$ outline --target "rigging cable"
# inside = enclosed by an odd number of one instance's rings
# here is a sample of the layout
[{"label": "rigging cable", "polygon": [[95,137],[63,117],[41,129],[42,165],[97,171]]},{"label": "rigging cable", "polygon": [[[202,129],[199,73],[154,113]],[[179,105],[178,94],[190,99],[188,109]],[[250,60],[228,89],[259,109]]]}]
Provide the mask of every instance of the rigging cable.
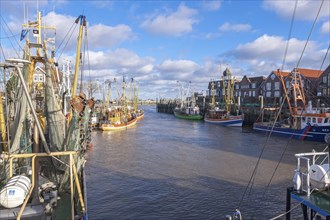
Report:
[{"label": "rigging cable", "polygon": [[[14,35],[8,25],[6,21],[4,20],[3,16],[0,15],[0,16],[7,28],[11,34],[11,36],[16,36],[18,35]],[[18,58],[19,56],[19,54],[15,48],[11,40],[9,40],[9,41],[15,52],[17,56]],[[20,45],[16,38],[14,38],[17,44],[21,50],[23,50]],[[3,29],[4,33],[8,36],[7,32],[6,31],[4,27]],[[10,39],[10,37],[7,38]]]},{"label": "rigging cable", "polygon": [[330,46],[330,42],[326,53],[324,58],[320,67],[320,72],[322,70],[324,63],[329,52]]},{"label": "rigging cable", "polygon": [[319,15],[323,4],[324,2],[324,0],[322,0],[322,1],[317,14],[313,24],[310,32],[305,44],[302,52],[297,64],[296,68],[298,68],[299,65],[303,55],[308,43],[314,28]]},{"label": "rigging cable", "polygon": [[[89,84],[88,89],[91,91],[88,91],[88,92],[90,96],[89,98],[94,98],[92,97],[93,95],[93,90],[91,82],[91,74],[90,69],[91,71],[90,65],[89,50],[87,34],[86,33],[87,48],[87,56],[88,70],[90,85]],[[87,31],[87,27],[86,25],[86,29]]]},{"label": "rigging cable", "polygon": [[[267,186],[265,190],[264,195],[265,195],[273,179],[278,168],[280,164],[287,149],[289,143],[288,141],[287,145],[286,145],[284,150],[281,155],[279,162],[278,162],[276,167]],[[329,51],[330,46],[330,44],[326,53],[322,63],[320,69],[321,70],[325,61],[326,58]],[[291,137],[290,140],[292,137],[291,135]]]},{"label": "rigging cable", "polygon": [[83,57],[81,67],[80,85],[80,92],[83,92],[83,85],[84,69],[86,56],[87,40],[87,25],[83,26],[85,27],[85,33],[84,44]]},{"label": "rigging cable", "polygon": [[[272,132],[272,130],[268,135],[268,136],[264,145],[261,151],[256,164],[249,181],[247,186],[239,203],[238,209],[240,209],[242,203],[246,193],[247,193],[249,187],[250,187],[249,191],[249,195],[251,191],[252,190],[255,178],[258,167],[259,164],[264,151],[270,139]],[[284,57],[282,64],[282,69],[283,69],[285,62],[285,61],[287,54],[289,42],[289,40],[291,36],[294,22],[297,5],[298,0],[295,1],[294,9],[289,32],[287,43],[285,50]],[[275,123],[279,116],[280,112],[279,110],[278,113],[275,119],[272,129],[273,130]],[[283,101],[280,107],[280,109],[283,107],[285,98]]]},{"label": "rigging cable", "polygon": [[75,23],[75,21],[70,28],[66,35],[61,42],[58,48],[55,52],[56,54],[57,52],[60,48],[62,44],[67,37],[71,30],[71,33],[64,46],[59,56],[58,55],[58,60],[60,59],[61,55],[62,55],[64,50],[67,46],[73,34],[73,33],[75,30],[77,26],[77,25],[75,26],[73,30],[72,29]]},{"label": "rigging cable", "polygon": [[[296,67],[297,69],[299,65],[306,47],[307,47],[308,42],[312,33],[316,22],[322,7],[324,0],[322,1],[315,19],[312,26],[311,30],[307,39],[303,50],[299,60]],[[277,171],[280,164],[287,149],[289,142],[288,142],[284,150],[281,155],[280,159],[277,164],[275,169],[267,186],[263,195],[264,197],[267,192],[272,181]],[[321,70],[326,58],[328,52],[330,47],[330,44],[322,62],[320,69]],[[297,206],[283,214],[280,215],[274,218],[272,218],[272,220],[281,217],[290,212],[295,208],[297,207]],[[302,200],[298,205],[305,201],[306,200]],[[290,141],[291,139],[293,135],[291,135]],[[311,192],[312,192],[315,190],[313,189]]]}]

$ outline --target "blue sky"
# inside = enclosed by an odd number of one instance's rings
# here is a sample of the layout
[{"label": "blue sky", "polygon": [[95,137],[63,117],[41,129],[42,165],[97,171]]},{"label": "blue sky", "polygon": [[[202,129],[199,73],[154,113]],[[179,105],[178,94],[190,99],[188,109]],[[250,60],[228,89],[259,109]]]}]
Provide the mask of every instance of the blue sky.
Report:
[{"label": "blue sky", "polygon": [[[282,67],[286,45],[289,36],[292,17],[296,1],[288,0],[240,1],[236,0],[226,1],[121,1],[87,1],[71,0],[51,1],[18,1],[0,0],[1,28],[1,62],[5,58],[14,56],[13,47],[18,50],[17,42],[23,44],[19,39],[24,21],[24,14],[28,16],[29,20],[35,20],[37,4],[47,24],[56,26],[56,45],[58,46],[77,17],[82,14],[86,16],[88,24],[88,53],[90,70],[84,74],[96,81],[101,83],[105,80],[121,79],[124,72],[128,78],[134,78],[140,85],[140,98],[174,98],[178,96],[178,80],[187,87],[189,80],[195,91],[207,91],[208,82],[212,79],[219,79],[226,66],[230,68],[233,75],[240,79],[243,75],[252,76],[268,76],[271,71]],[[297,64],[300,57],[322,1],[318,0],[298,0],[287,54],[283,70],[292,70]],[[329,54],[322,67],[322,62],[329,46],[330,32],[330,1],[324,0],[322,7],[311,36],[299,65],[300,68],[325,69],[329,64]],[[60,64],[63,59],[71,59],[74,63],[75,44],[76,34],[68,44],[67,48],[59,58]]]}]

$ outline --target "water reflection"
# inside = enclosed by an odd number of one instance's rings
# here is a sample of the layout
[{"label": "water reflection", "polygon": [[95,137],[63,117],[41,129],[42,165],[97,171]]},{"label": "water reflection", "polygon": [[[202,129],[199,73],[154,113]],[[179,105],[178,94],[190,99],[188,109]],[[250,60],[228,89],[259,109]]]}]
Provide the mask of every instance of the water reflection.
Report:
[{"label": "water reflection", "polygon": [[[87,166],[88,202],[88,207],[90,219],[223,219],[225,215],[234,211],[237,207],[262,150],[265,147],[255,178],[253,188],[245,198],[241,208],[244,219],[267,219],[284,212],[286,187],[292,185],[291,181],[296,162],[293,153],[310,151],[313,145],[317,150],[322,149],[323,145],[318,143],[291,141],[282,138],[272,137],[265,146],[266,139],[264,135],[252,132],[250,128],[225,128],[211,124],[177,119],[172,115],[157,113],[154,107],[145,107],[145,118],[135,127],[121,132],[94,132],[93,137],[94,146],[91,150]],[[282,161],[265,196],[266,188],[283,151],[287,148]],[[301,215],[295,214],[291,219],[300,219]]]}]

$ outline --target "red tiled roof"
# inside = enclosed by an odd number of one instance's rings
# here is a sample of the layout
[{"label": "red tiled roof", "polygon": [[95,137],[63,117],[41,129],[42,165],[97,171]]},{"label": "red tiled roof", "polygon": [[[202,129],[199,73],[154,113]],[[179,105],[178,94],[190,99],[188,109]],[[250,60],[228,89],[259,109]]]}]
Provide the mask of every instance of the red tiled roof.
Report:
[{"label": "red tiled roof", "polygon": [[275,71],[272,71],[272,73],[278,76],[283,75],[281,76],[286,77],[291,73],[289,72],[280,71],[279,69]]},{"label": "red tiled roof", "polygon": [[309,78],[319,78],[320,76],[323,72],[324,71],[309,69],[298,68],[298,72],[302,75]]},{"label": "red tiled roof", "polygon": [[[305,77],[310,78],[319,78],[320,76],[323,72],[323,71],[311,69],[297,68],[299,69],[297,69],[299,73]],[[291,72],[286,72],[278,70],[275,71],[272,71],[272,73],[277,74],[275,75],[279,76],[281,72],[281,74],[283,77],[287,77],[290,73]]]}]

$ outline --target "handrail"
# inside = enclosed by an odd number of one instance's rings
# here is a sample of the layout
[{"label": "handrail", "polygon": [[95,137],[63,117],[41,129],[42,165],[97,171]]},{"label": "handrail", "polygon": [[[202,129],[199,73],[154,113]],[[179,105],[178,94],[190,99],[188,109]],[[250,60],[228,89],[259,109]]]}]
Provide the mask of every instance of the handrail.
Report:
[{"label": "handrail", "polygon": [[[24,201],[23,205],[22,205],[17,217],[17,220],[20,220],[21,217],[28,201],[33,191],[34,186],[35,184],[35,180],[34,176],[35,174],[34,170],[35,166],[35,158],[40,157],[44,157],[65,156],[69,156],[70,160],[70,182],[71,194],[71,198],[73,198],[73,192],[74,194],[73,185],[73,174],[75,178],[75,182],[80,203],[82,210],[84,214],[86,210],[85,208],[84,201],[78,176],[76,167],[75,167],[73,155],[76,155],[80,152],[76,151],[66,151],[64,152],[60,152],[40,153],[31,153],[13,154],[9,154],[6,152],[2,154],[4,158],[10,159],[9,160],[9,176],[12,177],[13,175],[13,159],[24,158],[32,158],[32,177],[31,186],[27,196]],[[73,212],[72,215],[74,216],[73,200],[72,202],[71,200],[71,204]]]},{"label": "handrail", "polygon": [[[304,185],[302,180],[302,190],[306,192],[309,197],[311,193],[310,180],[310,166],[315,164],[316,160],[316,156],[325,156],[325,159],[328,159],[328,162],[330,162],[330,159],[328,155],[328,152],[310,152],[308,153],[301,153],[295,154],[295,156],[297,159],[297,171],[298,171],[304,176],[306,176],[306,181],[307,189],[304,189]],[[301,169],[301,163],[300,159],[302,159],[306,161],[307,168],[306,172],[302,172]],[[309,162],[312,161],[312,164]]]},{"label": "handrail", "polygon": [[36,155],[32,156],[32,179],[30,189],[27,196],[24,201],[21,207],[17,217],[17,220],[20,220],[21,217],[25,208],[30,197],[33,191],[35,182],[33,181],[35,181],[34,172],[33,172],[35,168],[35,160],[36,156],[34,156]]}]

